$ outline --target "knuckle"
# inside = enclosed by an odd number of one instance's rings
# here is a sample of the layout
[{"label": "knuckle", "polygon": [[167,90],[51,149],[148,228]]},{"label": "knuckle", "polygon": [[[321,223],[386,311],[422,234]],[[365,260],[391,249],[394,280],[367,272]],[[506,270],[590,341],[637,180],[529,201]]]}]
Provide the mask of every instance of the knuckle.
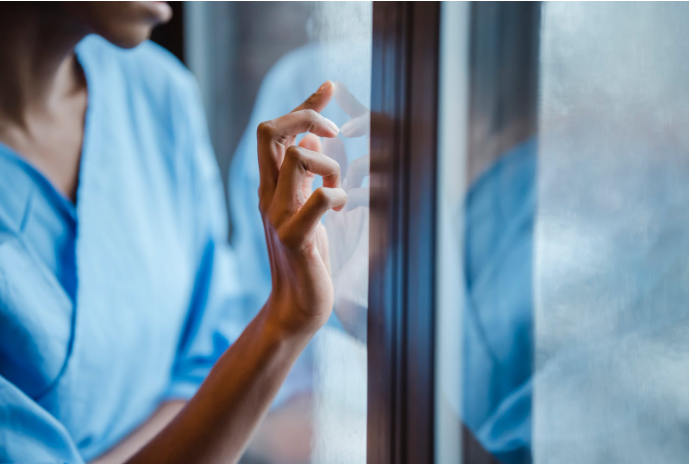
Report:
[{"label": "knuckle", "polygon": [[306,157],[303,152],[301,148],[297,146],[290,146],[286,152],[285,156],[290,162],[293,167],[297,168],[301,167],[306,169],[307,165]]},{"label": "knuckle", "polygon": [[319,187],[312,194],[312,196],[315,196],[315,200],[318,204],[322,205],[326,205],[329,204],[330,199],[324,188],[320,187]]},{"label": "knuckle", "polygon": [[266,121],[259,124],[257,128],[257,136],[259,139],[264,138],[271,138],[274,133],[275,129],[274,123],[271,121]]},{"label": "knuckle", "polygon": [[294,145],[293,145],[289,147],[288,148],[285,153],[285,157],[293,161],[294,162],[298,162],[302,157],[301,152],[298,146]]},{"label": "knuckle", "polygon": [[319,113],[312,109],[308,109],[304,110],[304,116],[311,120],[317,120],[319,115]]}]

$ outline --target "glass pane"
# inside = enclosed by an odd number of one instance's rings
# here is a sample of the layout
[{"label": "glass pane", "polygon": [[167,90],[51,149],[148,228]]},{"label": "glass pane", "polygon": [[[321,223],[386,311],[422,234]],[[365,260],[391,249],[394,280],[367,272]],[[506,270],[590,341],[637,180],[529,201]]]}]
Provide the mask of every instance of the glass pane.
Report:
[{"label": "glass pane", "polygon": [[456,285],[464,273],[464,251],[462,246],[464,234],[464,204],[466,188],[465,175],[469,94],[468,69],[470,5],[465,2],[443,2],[441,6],[439,109],[438,179],[437,194],[437,248],[440,252],[436,258],[436,327],[435,438],[435,463],[458,463],[462,461],[461,440],[462,432],[462,338],[457,335],[462,333],[462,309],[466,296],[464,287]]},{"label": "glass pane", "polygon": [[334,313],[328,325],[319,332],[294,367],[273,406],[254,438],[243,460],[247,462],[289,462],[362,463],[366,461],[366,410],[367,388],[366,320],[368,291],[368,173],[372,16],[372,2],[227,2],[201,2],[188,5],[186,12],[187,57],[191,68],[200,81],[219,164],[224,169],[231,168],[227,187],[233,226],[232,241],[243,267],[243,283],[246,293],[245,306],[237,311],[237,323],[245,326],[262,305],[270,290],[269,266],[257,204],[258,174],[255,134],[258,123],[286,114],[302,102],[328,79],[336,83],[335,98],[322,113],[342,128],[336,139],[322,141],[323,152],[340,162],[345,187],[349,196],[347,211],[326,214],[324,222],[329,242],[331,270],[336,294]]},{"label": "glass pane", "polygon": [[[469,9],[469,58],[465,60],[461,37],[443,21],[441,57],[439,231],[436,459],[444,461],[458,452],[451,441],[457,438],[456,411],[463,424],[461,450],[464,461],[584,463],[629,462],[683,462],[689,453],[686,431],[689,403],[684,393],[689,376],[686,302],[689,297],[689,265],[684,255],[689,229],[684,213],[689,210],[689,68],[688,5],[683,3],[554,3],[535,6],[508,4],[473,4]],[[453,331],[462,336],[461,350],[451,346]],[[464,24],[456,13],[452,25]],[[453,240],[464,245],[455,253]],[[467,85],[469,99],[460,96]]]},{"label": "glass pane", "polygon": [[689,264],[685,256],[689,226],[685,216],[689,206],[689,86],[689,37],[686,33],[689,5],[681,3],[549,3],[543,5],[541,41],[537,218],[534,238],[535,360],[533,419],[533,459],[542,462],[682,462],[688,457],[687,424],[689,405],[685,391],[687,385]]},{"label": "glass pane", "polygon": [[532,342],[532,249],[535,185],[537,37],[539,7],[536,3],[500,3],[448,4],[443,6],[441,29],[440,161],[438,207],[438,272],[436,364],[436,461],[483,463],[490,462],[521,463],[531,461],[531,406]]}]

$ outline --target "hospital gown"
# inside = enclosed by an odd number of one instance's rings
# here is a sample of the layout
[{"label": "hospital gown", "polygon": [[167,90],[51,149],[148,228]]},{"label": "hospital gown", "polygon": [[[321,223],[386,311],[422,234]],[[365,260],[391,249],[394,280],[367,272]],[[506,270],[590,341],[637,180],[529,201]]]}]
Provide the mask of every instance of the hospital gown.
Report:
[{"label": "hospital gown", "polygon": [[186,399],[193,395],[217,358],[239,334],[245,322],[233,315],[242,301],[238,277],[242,270],[227,243],[227,226],[222,185],[205,126],[198,90],[189,72],[171,55],[150,42],[131,50],[121,50],[96,36],[88,36],[75,49],[88,84],[88,103],[76,206],[61,194],[43,175],[9,147],[0,144],[0,462],[77,462],[93,459],[118,442],[167,399]]}]

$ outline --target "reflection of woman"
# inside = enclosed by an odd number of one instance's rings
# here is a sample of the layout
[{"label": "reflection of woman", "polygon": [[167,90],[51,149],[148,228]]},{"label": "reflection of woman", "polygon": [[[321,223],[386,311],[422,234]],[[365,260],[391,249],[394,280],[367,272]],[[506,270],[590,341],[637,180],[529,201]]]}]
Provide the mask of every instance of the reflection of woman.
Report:
[{"label": "reflection of woman", "polygon": [[[329,316],[334,294],[327,270],[327,244],[319,219],[328,209],[342,207],[347,197],[339,187],[339,166],[319,153],[319,140],[311,135],[291,149],[296,133],[309,132],[322,137],[335,137],[339,129],[317,113],[333,95],[329,82],[292,113],[259,126],[260,200],[271,263],[272,292],[263,309],[228,350],[227,314],[238,294],[234,286],[236,275],[227,245],[220,188],[193,82],[186,71],[166,53],[147,43],[128,52],[112,46],[133,47],[145,39],[154,25],[169,18],[170,9],[162,2],[52,4],[3,4],[0,16],[0,33],[6,45],[0,52],[0,291],[0,459],[5,462],[48,462],[92,460],[113,447],[109,460],[131,452],[133,461],[178,462],[236,460],[299,352]],[[310,194],[311,173],[322,174],[326,186]],[[143,423],[138,432],[127,437],[131,429]]]}]

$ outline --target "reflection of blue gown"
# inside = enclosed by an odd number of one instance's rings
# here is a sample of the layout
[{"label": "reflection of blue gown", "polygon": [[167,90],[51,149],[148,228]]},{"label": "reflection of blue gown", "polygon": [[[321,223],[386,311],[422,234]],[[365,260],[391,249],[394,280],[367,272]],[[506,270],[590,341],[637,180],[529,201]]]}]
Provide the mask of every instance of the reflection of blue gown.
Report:
[{"label": "reflection of blue gown", "polygon": [[466,263],[467,297],[466,301],[463,380],[464,392],[463,420],[485,448],[502,462],[530,462],[531,418],[531,387],[533,332],[532,258],[536,187],[536,142],[532,139],[518,146],[500,157],[497,162],[474,183],[468,194],[466,212]]},{"label": "reflection of blue gown", "polygon": [[89,36],[77,46],[77,56],[85,72],[89,93],[77,205],[64,198],[49,181],[9,148],[0,143],[0,462],[76,462],[93,459],[115,444],[153,412],[164,399],[191,397],[218,357],[242,330],[242,322],[236,315],[240,298],[237,263],[227,244],[227,224],[221,180],[205,128],[204,118],[193,77],[168,53],[149,42],[126,52],[98,37]]}]

